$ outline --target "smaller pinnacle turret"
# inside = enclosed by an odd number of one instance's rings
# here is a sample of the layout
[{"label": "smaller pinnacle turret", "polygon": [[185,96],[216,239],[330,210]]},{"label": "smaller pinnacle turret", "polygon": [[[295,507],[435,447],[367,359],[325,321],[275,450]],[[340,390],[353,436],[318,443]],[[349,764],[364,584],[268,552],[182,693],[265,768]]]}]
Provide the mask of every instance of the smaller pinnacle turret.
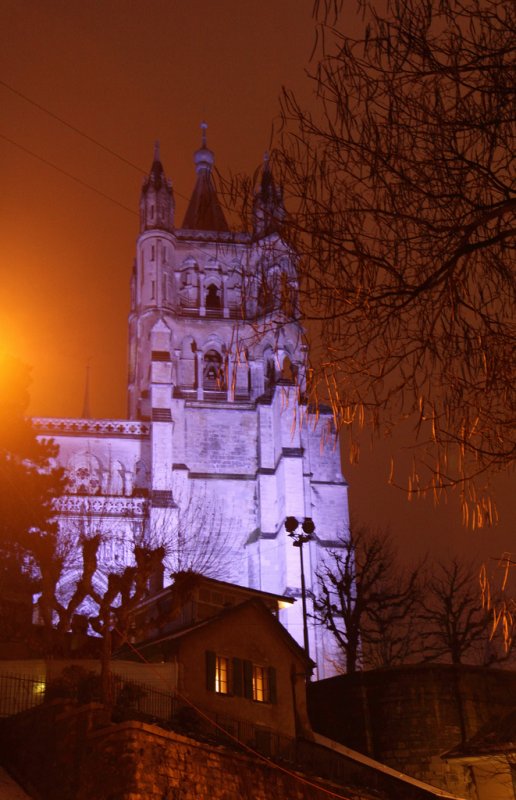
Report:
[{"label": "smaller pinnacle turret", "polygon": [[160,142],[155,141],[153,161],[149,174],[144,180],[142,188],[140,203],[140,230],[160,229],[172,232],[174,225],[174,212],[175,204],[171,182],[166,177],[160,157]]},{"label": "smaller pinnacle turret", "polygon": [[81,417],[83,419],[91,419],[90,400],[90,367],[89,362],[86,367],[85,389],[84,394],[83,403],[83,407]]},{"label": "smaller pinnacle turret", "polygon": [[261,238],[276,233],[280,233],[285,215],[285,211],[282,188],[274,183],[270,165],[269,153],[265,151],[264,155],[262,173],[260,184],[255,196],[253,206],[253,225],[255,238]]}]

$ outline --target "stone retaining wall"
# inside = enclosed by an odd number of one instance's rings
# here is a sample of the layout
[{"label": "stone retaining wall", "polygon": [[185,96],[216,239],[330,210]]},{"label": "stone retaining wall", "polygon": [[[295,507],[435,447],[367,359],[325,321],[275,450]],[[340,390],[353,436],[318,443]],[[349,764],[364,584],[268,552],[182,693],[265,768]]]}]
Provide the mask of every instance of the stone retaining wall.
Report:
[{"label": "stone retaining wall", "polygon": [[167,800],[326,800],[333,795],[351,800],[383,800],[383,793],[339,787],[327,781],[316,781],[329,791],[324,792],[296,777],[296,773],[287,774],[266,761],[214,743],[197,741],[186,736],[137,721],[110,724],[103,706],[95,704],[77,707],[55,702],[2,721],[0,732],[0,753],[4,763],[29,793],[38,800]]}]

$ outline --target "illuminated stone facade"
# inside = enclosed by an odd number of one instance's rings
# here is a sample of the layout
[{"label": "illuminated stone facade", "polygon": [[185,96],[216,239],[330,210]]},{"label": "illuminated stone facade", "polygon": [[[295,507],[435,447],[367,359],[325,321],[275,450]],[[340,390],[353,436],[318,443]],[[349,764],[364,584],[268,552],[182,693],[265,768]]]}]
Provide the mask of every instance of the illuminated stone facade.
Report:
[{"label": "illuminated stone facade", "polygon": [[[204,142],[195,155],[196,183],[182,227],[176,227],[174,194],[156,150],[151,170],[143,185],[140,204],[140,227],[131,284],[128,400],[129,420],[35,420],[41,435],[51,435],[60,446],[59,460],[68,471],[70,494],[61,501],[62,527],[71,537],[102,531],[104,563],[119,565],[130,558],[131,542],[144,539],[168,544],[165,581],[172,570],[190,567],[222,579],[280,594],[300,596],[299,550],[294,548],[283,527],[286,516],[313,517],[316,527],[315,540],[303,548],[308,590],[314,583],[318,563],[348,528],[347,487],[342,474],[330,413],[320,409],[316,416],[305,403],[306,344],[298,321],[298,289],[295,256],[280,237],[283,203],[266,162],[254,202],[254,229],[252,234],[230,232],[212,180],[213,155]],[[310,624],[310,653],[317,661],[320,678],[332,674],[333,652],[321,629]],[[301,601],[282,613],[285,626],[298,642],[302,642]]]}]

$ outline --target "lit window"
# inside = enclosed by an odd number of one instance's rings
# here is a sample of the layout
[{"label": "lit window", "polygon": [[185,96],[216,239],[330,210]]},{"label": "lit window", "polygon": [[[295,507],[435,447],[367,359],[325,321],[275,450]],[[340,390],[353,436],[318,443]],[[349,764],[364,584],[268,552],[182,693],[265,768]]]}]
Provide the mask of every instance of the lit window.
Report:
[{"label": "lit window", "polygon": [[225,657],[217,655],[215,659],[215,691],[222,694],[229,694],[229,659]]},{"label": "lit window", "polygon": [[244,660],[236,657],[221,656],[212,651],[206,651],[206,687],[208,691],[215,692],[220,694],[241,697],[263,703],[277,703],[276,672],[275,667],[258,665],[248,660]]},{"label": "lit window", "polygon": [[268,681],[268,675],[265,667],[253,664],[252,675],[252,692],[253,700],[260,702],[267,702],[269,698]]}]

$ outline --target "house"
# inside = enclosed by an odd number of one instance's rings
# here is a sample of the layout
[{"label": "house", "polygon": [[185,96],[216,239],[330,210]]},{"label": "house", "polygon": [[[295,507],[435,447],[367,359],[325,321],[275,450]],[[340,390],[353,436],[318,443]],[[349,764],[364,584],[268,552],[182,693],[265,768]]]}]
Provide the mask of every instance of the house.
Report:
[{"label": "house", "polygon": [[210,715],[222,716],[253,725],[264,734],[268,731],[286,737],[311,736],[306,707],[306,676],[313,670],[313,664],[278,619],[282,607],[289,606],[293,600],[191,574],[178,575],[174,584],[141,603],[133,616],[130,632],[131,642],[120,649],[115,658],[140,660],[153,664],[170,664],[170,677],[163,689],[175,693],[186,708],[199,709]]},{"label": "house", "polygon": [[59,694],[55,699],[7,716],[0,723],[0,756],[22,785],[44,800],[160,800],[179,797],[191,800],[318,800],[322,795],[351,800],[459,800],[459,796],[431,786],[312,731],[308,722],[305,693],[307,673],[313,665],[277,618],[283,599],[192,575],[181,576],[175,599],[173,589],[162,590],[139,609],[139,622],[111,665],[118,677],[132,664],[155,678],[153,687],[116,681],[122,692],[107,705]]}]

